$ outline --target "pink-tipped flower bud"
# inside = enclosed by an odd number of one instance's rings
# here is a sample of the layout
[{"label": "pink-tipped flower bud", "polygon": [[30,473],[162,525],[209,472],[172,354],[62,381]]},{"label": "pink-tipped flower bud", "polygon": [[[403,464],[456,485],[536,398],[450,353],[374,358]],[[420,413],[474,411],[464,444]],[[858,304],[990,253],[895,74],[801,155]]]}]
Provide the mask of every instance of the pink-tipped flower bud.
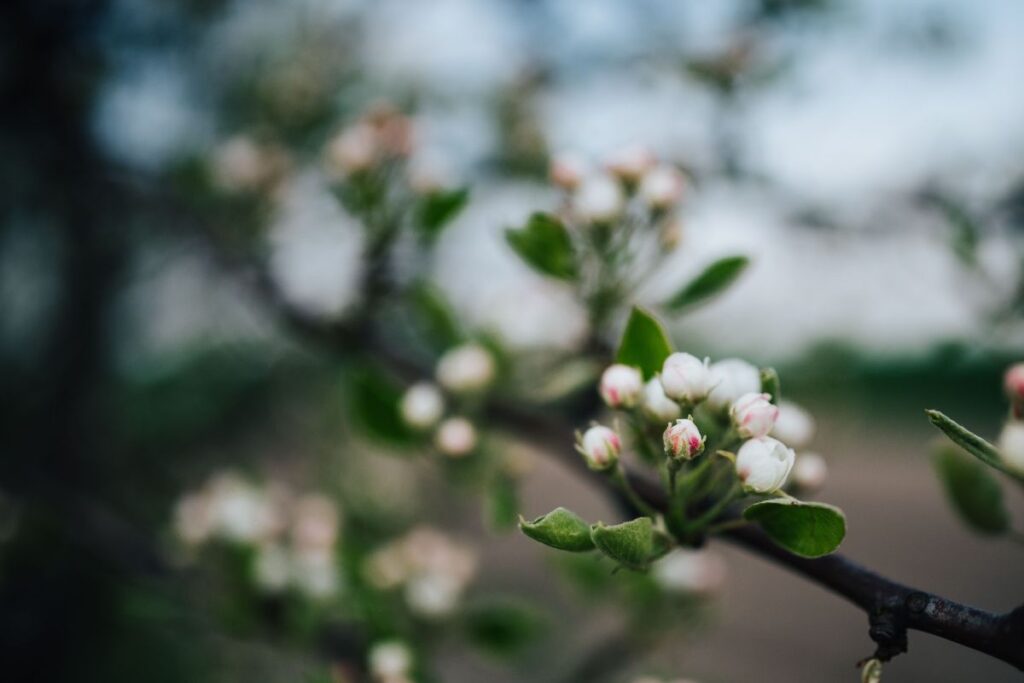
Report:
[{"label": "pink-tipped flower bud", "polygon": [[1024,422],[1018,421],[1010,421],[1004,427],[999,438],[998,445],[1002,458],[1007,465],[1018,472],[1024,473]]},{"label": "pink-tipped flower bud", "polygon": [[1024,362],[1019,362],[1009,367],[1006,371],[1004,377],[1004,389],[1013,407],[1014,415],[1019,418],[1024,416]]},{"label": "pink-tipped flower bud", "polygon": [[730,410],[730,414],[734,428],[742,438],[757,438],[767,436],[774,426],[780,409],[771,402],[769,394],[752,392],[742,396],[734,402]]},{"label": "pink-tipped flower bud", "polygon": [[652,420],[659,423],[666,423],[681,417],[681,408],[676,402],[667,397],[659,378],[655,377],[645,384],[642,403],[645,414]]},{"label": "pink-tipped flower bud", "polygon": [[400,414],[407,425],[419,430],[425,430],[433,427],[440,419],[444,410],[444,399],[439,389],[433,384],[426,382],[420,382],[410,387],[403,396],[400,403]]},{"label": "pink-tipped flower bud", "polygon": [[618,150],[609,157],[606,163],[607,169],[622,181],[630,184],[638,182],[643,175],[656,164],[656,158],[649,148],[638,145],[633,145]]},{"label": "pink-tipped flower bud", "polygon": [[606,470],[615,465],[622,448],[622,443],[620,437],[614,430],[602,425],[594,425],[585,432],[577,445],[577,449],[583,456],[590,468],[596,470]]},{"label": "pink-tipped flower bud", "polygon": [[582,220],[589,223],[609,223],[615,220],[623,211],[625,202],[621,187],[612,178],[602,174],[589,177],[583,181],[575,195],[573,205],[575,214]]},{"label": "pink-tipped flower bud", "polygon": [[639,370],[633,367],[621,364],[613,364],[606,369],[602,375],[599,387],[599,393],[606,404],[613,408],[633,408],[639,401],[644,388],[642,376]]},{"label": "pink-tipped flower bud", "polygon": [[763,437],[749,440],[742,445],[737,454],[735,466],[738,476],[748,490],[760,493],[774,492],[783,486],[794,464],[795,456],[794,451],[772,437]]},{"label": "pink-tipped flower bud", "polygon": [[445,455],[454,458],[466,456],[474,450],[477,444],[477,431],[470,421],[462,417],[453,417],[445,420],[440,424],[435,435],[435,444],[438,450]]},{"label": "pink-tipped flower bud", "polygon": [[710,367],[710,382],[711,390],[707,397],[709,406],[714,410],[723,411],[727,410],[737,399],[745,394],[759,391],[761,386],[760,373],[758,368],[747,362],[740,359],[725,359],[714,363]]},{"label": "pink-tipped flower bud", "polygon": [[824,484],[827,477],[827,463],[821,455],[813,452],[806,452],[798,455],[793,468],[793,482],[801,491],[812,492],[821,488]]},{"label": "pink-tipped flower bud", "polygon": [[685,190],[685,178],[680,170],[671,165],[663,164],[656,167],[645,173],[639,187],[639,194],[652,209],[663,210],[670,208],[680,202]]},{"label": "pink-tipped flower bud", "polygon": [[554,185],[566,191],[571,192],[578,188],[588,171],[588,166],[582,158],[572,153],[564,153],[556,156],[551,160],[549,168],[549,178]]},{"label": "pink-tipped flower bud", "polygon": [[473,393],[488,387],[495,375],[495,363],[492,354],[480,344],[468,343],[450,350],[440,358],[437,368],[437,379],[444,388],[454,393]]},{"label": "pink-tipped flower bud", "polygon": [[677,419],[674,423],[669,425],[666,429],[663,436],[664,449],[668,456],[675,459],[691,460],[703,451],[705,439],[693,421],[689,419]]},{"label": "pink-tipped flower bud", "polygon": [[667,357],[664,362],[660,379],[665,393],[669,398],[680,401],[685,400],[693,405],[705,399],[712,387],[711,376],[707,358],[703,361],[688,353],[676,352]]}]

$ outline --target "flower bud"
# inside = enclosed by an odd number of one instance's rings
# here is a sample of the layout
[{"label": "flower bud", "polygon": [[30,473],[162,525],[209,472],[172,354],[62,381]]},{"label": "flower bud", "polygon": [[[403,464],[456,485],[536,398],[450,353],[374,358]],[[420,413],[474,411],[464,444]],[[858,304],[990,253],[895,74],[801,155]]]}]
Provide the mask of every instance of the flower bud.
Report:
[{"label": "flower bud", "polygon": [[468,343],[450,350],[441,357],[437,367],[437,378],[442,387],[456,393],[471,393],[479,391],[487,387],[495,376],[495,362],[490,352],[480,344]]},{"label": "flower bud", "polygon": [[678,404],[666,396],[660,379],[655,377],[645,384],[642,403],[645,414],[653,421],[663,423],[678,419],[681,415],[681,409]]},{"label": "flower bud", "polygon": [[554,185],[562,189],[570,192],[578,188],[588,170],[586,162],[579,156],[569,153],[564,153],[556,156],[551,160],[549,168],[549,178]]},{"label": "flower bud", "polygon": [[772,437],[763,437],[749,440],[742,445],[737,454],[736,469],[738,476],[748,490],[760,493],[768,493],[778,490],[785,482],[788,475],[794,464],[795,456],[794,451]]},{"label": "flower bud", "polygon": [[1004,389],[1014,408],[1014,414],[1018,417],[1024,416],[1024,362],[1019,362],[1009,367],[1006,371],[1004,377]]},{"label": "flower bud", "polygon": [[621,188],[616,182],[606,175],[597,175],[586,178],[579,187],[574,199],[574,209],[579,218],[590,223],[609,223],[616,219],[624,209],[624,198]]},{"label": "flower bud", "polygon": [[1024,422],[1018,421],[1010,421],[1004,427],[999,438],[998,445],[1003,461],[1011,468],[1024,474]]},{"label": "flower bud", "polygon": [[805,447],[812,440],[815,430],[815,423],[813,418],[806,410],[794,403],[783,400],[778,403],[779,412],[770,435],[780,440],[790,446],[797,449]]},{"label": "flower bud", "polygon": [[326,162],[329,170],[337,177],[343,177],[366,170],[376,162],[378,152],[377,145],[377,137],[373,128],[366,124],[357,124],[343,130],[328,142],[326,153]]},{"label": "flower bud", "polygon": [[693,421],[689,419],[677,419],[674,423],[668,426],[665,431],[663,437],[664,448],[669,457],[690,460],[703,451],[705,439]]},{"label": "flower bud", "polygon": [[413,655],[408,646],[398,641],[386,641],[374,645],[370,650],[368,660],[370,675],[379,680],[386,680],[404,677],[410,673],[413,663]]},{"label": "flower bud", "polygon": [[405,393],[400,401],[400,413],[406,424],[418,430],[426,430],[437,424],[444,411],[444,399],[439,389],[431,383],[423,382],[412,385]]},{"label": "flower bud", "polygon": [[811,492],[820,489],[824,484],[827,477],[827,465],[825,460],[821,455],[811,452],[805,452],[797,456],[793,469],[793,483],[802,491]]},{"label": "flower bud", "polygon": [[605,426],[596,425],[591,427],[585,432],[577,445],[577,450],[582,454],[590,468],[596,470],[607,470],[616,463],[622,448],[621,439],[615,431]]},{"label": "flower bud", "polygon": [[742,438],[756,438],[767,436],[772,430],[779,412],[778,407],[771,403],[771,398],[769,394],[752,392],[742,396],[734,402],[730,410],[730,414],[734,428]]},{"label": "flower bud", "polygon": [[740,359],[726,359],[713,363],[710,367],[710,392],[707,397],[708,403],[711,408],[720,411],[726,411],[740,397],[745,394],[759,392],[761,387],[760,372],[758,368],[747,362]]},{"label": "flower bud", "polygon": [[639,187],[639,194],[652,209],[663,210],[670,208],[679,202],[683,195],[685,188],[685,179],[682,173],[672,165],[660,165],[645,173]]},{"label": "flower bud", "polygon": [[331,499],[321,495],[311,494],[302,497],[295,502],[290,533],[293,546],[307,550],[326,550],[332,548],[337,539],[339,524],[337,507]]},{"label": "flower bud", "polygon": [[648,148],[638,145],[633,145],[621,149],[612,154],[606,162],[606,166],[610,172],[622,181],[631,184],[638,182],[643,175],[657,163],[654,155]]},{"label": "flower bud", "polygon": [[445,420],[440,424],[435,435],[435,445],[440,452],[450,457],[457,458],[467,455],[473,451],[477,444],[477,431],[470,421],[462,417],[453,417]]},{"label": "flower bud", "polygon": [[632,408],[638,403],[644,388],[642,376],[637,368],[621,364],[613,364],[606,369],[602,375],[600,382],[599,391],[602,398],[609,407],[616,408]]},{"label": "flower bud", "polygon": [[679,548],[670,552],[653,566],[652,575],[656,582],[665,590],[677,593],[685,593],[706,594],[714,592],[724,583],[726,567],[722,558],[708,550],[696,550]]},{"label": "flower bud", "polygon": [[684,400],[692,404],[700,403],[706,397],[713,386],[711,382],[712,378],[707,359],[702,361],[689,353],[676,352],[667,357],[663,365],[660,381],[667,397],[676,400]]}]

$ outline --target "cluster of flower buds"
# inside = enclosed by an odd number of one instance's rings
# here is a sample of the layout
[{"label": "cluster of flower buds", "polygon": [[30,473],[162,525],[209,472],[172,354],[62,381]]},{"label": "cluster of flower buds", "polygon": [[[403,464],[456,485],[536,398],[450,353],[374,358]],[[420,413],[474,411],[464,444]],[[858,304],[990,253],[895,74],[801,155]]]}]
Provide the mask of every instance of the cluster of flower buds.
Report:
[{"label": "cluster of flower buds", "polygon": [[1010,366],[1004,374],[1004,387],[1011,404],[1010,417],[1002,429],[998,443],[1001,456],[1008,466],[1018,472],[1024,473],[1024,361]]},{"label": "cluster of flower buds", "polygon": [[368,655],[368,668],[370,676],[375,683],[411,683],[414,664],[414,658],[411,649],[403,642],[395,640],[376,642],[370,649]]},{"label": "cluster of flower buds", "polygon": [[[568,195],[568,217],[584,225],[609,225],[626,215],[633,201],[657,219],[669,216],[682,200],[687,184],[685,174],[676,166],[658,161],[655,155],[646,147],[632,146],[613,153],[601,164],[592,164],[578,154],[568,153],[554,156],[549,167],[549,176],[552,183]],[[665,221],[663,228],[675,227],[676,221]]]},{"label": "cluster of flower buds", "polygon": [[446,402],[442,388],[456,399],[478,396],[491,385],[496,375],[496,365],[493,355],[484,346],[474,343],[467,343],[447,351],[440,359],[436,368],[436,384],[425,382],[416,383],[409,387],[401,399],[399,408],[402,418],[407,425],[420,432],[433,431],[434,444],[438,451],[447,456],[457,458],[469,455],[476,449],[478,442],[477,430],[471,421],[463,416],[455,415],[444,418]]},{"label": "cluster of flower buds", "polygon": [[424,618],[439,619],[452,614],[460,604],[462,595],[477,572],[477,556],[469,547],[455,541],[433,529],[421,526],[377,549],[369,555],[363,566],[363,575],[369,584],[382,591],[400,590],[410,611]]},{"label": "cluster of flower buds", "polygon": [[283,148],[276,144],[260,142],[248,135],[238,134],[221,143],[213,152],[210,161],[210,171],[213,183],[222,191],[230,193],[243,193],[274,192],[279,189],[283,181],[287,176],[291,163],[287,153]]},{"label": "cluster of flower buds", "polygon": [[334,595],[338,588],[337,547],[340,523],[337,507],[331,499],[319,494],[294,495],[282,484],[272,484],[262,489],[233,473],[221,473],[213,477],[197,491],[188,493],[180,499],[175,509],[174,526],[177,537],[189,547],[196,548],[214,539],[255,547],[256,552],[252,578],[260,589],[273,593],[292,587],[312,598],[325,599]]}]

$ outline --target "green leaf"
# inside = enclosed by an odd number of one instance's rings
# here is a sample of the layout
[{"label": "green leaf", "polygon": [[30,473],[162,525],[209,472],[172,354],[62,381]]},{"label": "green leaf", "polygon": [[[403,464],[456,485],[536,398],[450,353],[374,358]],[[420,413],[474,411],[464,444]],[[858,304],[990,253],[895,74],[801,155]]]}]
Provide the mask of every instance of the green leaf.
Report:
[{"label": "green leaf", "polygon": [[383,373],[370,366],[364,366],[353,369],[349,378],[348,395],[350,411],[353,421],[368,435],[382,441],[403,445],[413,441],[413,434],[402,419],[399,407],[402,391]]},{"label": "green leaf", "polygon": [[496,531],[507,531],[514,526],[518,518],[519,502],[518,492],[515,481],[512,477],[505,475],[499,475],[491,482],[486,499],[487,517],[490,527]]},{"label": "green leaf", "polygon": [[749,259],[745,256],[736,255],[720,259],[707,267],[665,303],[666,307],[675,311],[693,307],[706,302],[721,292],[737,280],[749,264]]},{"label": "green leaf", "polygon": [[545,213],[534,213],[529,219],[525,227],[521,229],[510,229],[505,232],[507,242],[527,264],[543,274],[562,279],[569,280],[576,279],[577,269],[571,238],[563,223],[553,216]]},{"label": "green leaf", "polygon": [[540,637],[548,627],[548,621],[543,613],[533,606],[522,601],[509,598],[504,598],[471,607],[466,616],[465,626],[469,640],[490,654],[503,657],[510,657],[520,654]]},{"label": "green leaf", "polygon": [[946,434],[950,440],[992,468],[999,470],[1019,481],[1024,481],[1024,477],[1006,466],[1002,460],[998,449],[990,443],[967,429],[937,410],[925,410],[930,421]]},{"label": "green leaf", "polygon": [[637,569],[644,568],[661,548],[656,546],[652,520],[648,517],[642,517],[610,527],[598,522],[591,529],[591,538],[595,546],[605,555],[627,567]]},{"label": "green leaf", "polygon": [[425,235],[431,239],[436,238],[440,233],[458,214],[468,202],[469,188],[460,188],[455,190],[432,192],[422,199],[419,206],[418,223]]},{"label": "green leaf", "polygon": [[579,552],[591,550],[595,547],[591,537],[591,528],[589,524],[570,510],[560,507],[549,513],[538,518],[531,522],[520,520],[520,528],[525,535],[534,540],[554,548],[570,552]]},{"label": "green leaf", "polygon": [[743,514],[744,518],[759,524],[767,535],[777,544],[797,555],[810,558],[821,557],[837,550],[845,535],[846,523],[842,511],[836,507],[820,503],[808,503],[786,498],[780,498],[757,502],[747,508]]},{"label": "green leaf", "polygon": [[979,533],[988,534],[1000,534],[1008,531],[1010,520],[1003,501],[1002,491],[997,481],[982,464],[952,447],[944,447],[934,455],[934,463],[950,503],[968,525]]},{"label": "green leaf", "polygon": [[442,293],[434,286],[421,281],[409,288],[409,299],[413,307],[419,330],[437,350],[442,351],[457,345],[465,340],[454,313]]},{"label": "green leaf", "polygon": [[649,379],[661,370],[664,361],[672,352],[672,347],[664,328],[654,316],[640,307],[634,306],[622,337],[616,357],[616,362],[640,368],[645,379]]},{"label": "green leaf", "polygon": [[770,395],[772,404],[778,405],[781,400],[781,385],[778,373],[774,368],[768,367],[760,369],[761,391]]}]

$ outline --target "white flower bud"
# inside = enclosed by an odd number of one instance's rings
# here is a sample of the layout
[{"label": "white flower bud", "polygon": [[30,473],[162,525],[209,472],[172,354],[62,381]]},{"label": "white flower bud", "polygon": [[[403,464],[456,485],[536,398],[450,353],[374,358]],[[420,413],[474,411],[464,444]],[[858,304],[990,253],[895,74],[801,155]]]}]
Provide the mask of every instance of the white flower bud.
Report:
[{"label": "white flower bud", "polygon": [[795,456],[794,451],[772,437],[762,437],[746,441],[738,451],[736,459],[736,472],[747,489],[760,493],[774,492],[783,486],[794,464]]},{"label": "white flower bud", "polygon": [[573,191],[579,186],[588,171],[588,165],[582,158],[575,154],[569,153],[564,153],[556,156],[552,159],[549,168],[549,178],[554,185],[566,191]]},{"label": "white flower bud", "polygon": [[827,477],[827,465],[825,460],[821,455],[811,452],[806,452],[798,455],[793,468],[793,483],[803,491],[811,492],[820,489],[824,484]]},{"label": "white flower bud", "polygon": [[681,416],[681,409],[678,404],[666,396],[660,379],[656,377],[646,383],[643,395],[643,408],[646,415],[654,421],[663,423],[673,421]]},{"label": "white flower bud", "polygon": [[311,494],[302,497],[295,503],[292,515],[292,522],[290,533],[292,542],[295,547],[305,550],[328,550],[333,547],[337,539],[339,525],[337,507],[331,499],[323,495]]},{"label": "white flower bud", "polygon": [[375,678],[385,680],[405,676],[410,673],[413,665],[413,654],[407,645],[399,641],[387,641],[373,645],[368,656],[369,673]]},{"label": "white flower bud", "polygon": [[434,427],[440,419],[444,410],[444,399],[439,389],[431,383],[422,382],[413,385],[405,392],[400,403],[400,412],[404,422],[415,429],[424,430]]},{"label": "white flower bud", "polygon": [[1019,418],[1024,410],[1024,362],[1019,362],[1009,367],[1006,371],[1004,377],[1004,388],[1007,396],[1014,406],[1016,415],[1017,414]]},{"label": "white flower bud", "polygon": [[291,578],[296,588],[301,592],[311,598],[318,599],[325,599],[333,596],[337,593],[339,586],[338,568],[331,550],[305,550],[295,549],[292,559]]},{"label": "white flower bud", "polygon": [[584,457],[589,467],[596,470],[606,470],[616,463],[622,447],[621,439],[615,431],[605,426],[596,425],[589,428],[584,434],[577,448]]},{"label": "white flower bud", "polygon": [[770,435],[796,449],[806,447],[813,437],[815,432],[815,423],[813,418],[806,410],[794,403],[783,400],[778,403],[779,412]]},{"label": "white flower bud", "polygon": [[405,585],[404,596],[410,610],[423,617],[432,618],[441,618],[449,615],[457,608],[461,595],[463,586],[455,577],[437,572],[429,572],[416,575]]},{"label": "white flower bud", "polygon": [[758,368],[747,362],[740,359],[725,359],[710,365],[710,392],[707,397],[708,403],[711,408],[720,411],[726,410],[742,395],[760,391],[760,373]]},{"label": "white flower bud", "polygon": [[622,181],[629,183],[634,183],[640,180],[641,176],[656,164],[656,158],[649,148],[638,145],[633,145],[621,149],[610,155],[606,163],[608,170]]},{"label": "white flower bud", "polygon": [[474,343],[468,343],[449,350],[441,358],[437,367],[437,378],[442,387],[455,393],[473,393],[486,388],[494,378],[496,369],[493,356],[485,347]]},{"label": "white flower bud", "polygon": [[378,155],[377,136],[374,128],[367,124],[357,124],[343,130],[328,142],[326,153],[326,161],[329,170],[338,177],[342,177],[355,173],[366,170],[375,163]]},{"label": "white flower bud", "polygon": [[613,364],[604,371],[600,380],[599,393],[606,404],[613,408],[632,408],[638,403],[644,388],[642,376],[637,368],[621,364]]},{"label": "white flower bud", "polygon": [[663,441],[665,452],[672,458],[680,458],[689,460],[697,456],[704,448],[704,438],[693,421],[689,419],[677,419],[674,423],[668,426],[663,435]]},{"label": "white flower bud", "polygon": [[684,400],[692,404],[700,403],[707,396],[712,387],[711,382],[712,378],[707,359],[703,361],[688,353],[676,352],[667,357],[664,362],[660,379],[666,396],[675,400]]},{"label": "white flower bud", "polygon": [[685,188],[685,178],[680,170],[670,165],[660,165],[645,173],[639,187],[639,194],[652,209],[663,210],[670,208],[679,202],[683,195]]},{"label": "white flower bud", "polygon": [[625,201],[621,187],[611,178],[606,175],[595,175],[587,178],[579,187],[574,199],[574,209],[579,218],[589,223],[607,223],[616,219],[624,209]]},{"label": "white flower bud", "polygon": [[477,431],[470,421],[462,417],[453,417],[445,420],[439,426],[435,436],[435,445],[441,453],[454,458],[462,457],[472,452],[477,444]]},{"label": "white flower bud", "polygon": [[1004,462],[1013,469],[1024,474],[1024,422],[1018,421],[1010,421],[1004,427],[999,438],[998,445]]},{"label": "white flower bud", "polygon": [[771,403],[771,398],[768,393],[752,393],[742,395],[735,401],[730,409],[730,414],[734,428],[742,438],[756,438],[767,436],[771,431],[775,424],[779,411],[778,407]]},{"label": "white flower bud", "polygon": [[655,580],[663,589],[673,592],[705,594],[716,591],[723,584],[725,577],[725,564],[719,556],[707,550],[695,550],[680,548],[671,552],[652,566],[652,573]]}]

